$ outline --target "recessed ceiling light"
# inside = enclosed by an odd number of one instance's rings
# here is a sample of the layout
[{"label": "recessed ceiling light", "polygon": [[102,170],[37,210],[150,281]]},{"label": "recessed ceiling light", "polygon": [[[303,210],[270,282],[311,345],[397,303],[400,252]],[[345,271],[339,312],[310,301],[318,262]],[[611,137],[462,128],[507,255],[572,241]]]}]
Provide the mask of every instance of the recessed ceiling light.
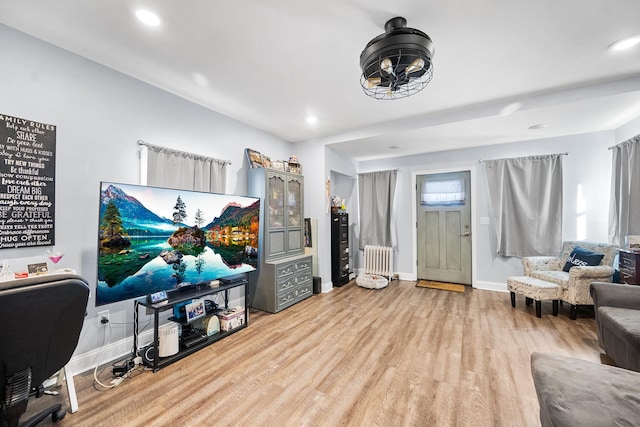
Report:
[{"label": "recessed ceiling light", "polygon": [[389,146],[389,149],[395,150],[401,148],[397,145],[391,145],[393,146]]},{"label": "recessed ceiling light", "polygon": [[537,125],[533,125],[527,128],[530,130],[537,130],[542,129],[548,127],[548,125],[546,124],[535,124]]},{"label": "recessed ceiling light", "polygon": [[306,118],[306,122],[310,124],[314,124],[317,123],[318,120],[317,117],[313,116],[307,116]]},{"label": "recessed ceiling light", "polygon": [[636,34],[638,35],[633,35],[619,40],[609,45],[608,49],[612,51],[620,51],[632,48],[640,43],[640,34]]},{"label": "recessed ceiling light", "polygon": [[138,19],[145,24],[151,26],[156,26],[160,25],[160,19],[158,15],[148,10],[142,9],[138,9],[140,10],[136,10],[135,14]]}]

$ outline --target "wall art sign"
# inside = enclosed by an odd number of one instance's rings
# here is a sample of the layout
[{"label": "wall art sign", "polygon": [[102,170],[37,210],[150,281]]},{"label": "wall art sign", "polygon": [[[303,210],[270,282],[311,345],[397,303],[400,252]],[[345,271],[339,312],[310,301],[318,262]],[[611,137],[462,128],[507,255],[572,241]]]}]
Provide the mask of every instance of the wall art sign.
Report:
[{"label": "wall art sign", "polygon": [[0,249],[40,246],[51,246],[55,244],[55,172],[56,126],[0,114]]}]

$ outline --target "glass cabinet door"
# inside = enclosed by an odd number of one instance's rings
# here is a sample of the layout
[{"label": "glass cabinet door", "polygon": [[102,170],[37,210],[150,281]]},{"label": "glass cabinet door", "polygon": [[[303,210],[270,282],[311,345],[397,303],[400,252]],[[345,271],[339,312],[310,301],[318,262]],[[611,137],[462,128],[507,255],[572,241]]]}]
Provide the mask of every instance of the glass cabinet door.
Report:
[{"label": "glass cabinet door", "polygon": [[288,226],[299,227],[302,225],[301,210],[301,184],[299,180],[294,179],[290,179],[287,184],[288,194],[287,200],[288,218]]},{"label": "glass cabinet door", "polygon": [[284,216],[285,212],[284,195],[285,182],[283,178],[279,176],[272,176],[268,178],[268,206],[269,210],[268,214],[269,220],[269,228],[275,228],[284,227]]}]

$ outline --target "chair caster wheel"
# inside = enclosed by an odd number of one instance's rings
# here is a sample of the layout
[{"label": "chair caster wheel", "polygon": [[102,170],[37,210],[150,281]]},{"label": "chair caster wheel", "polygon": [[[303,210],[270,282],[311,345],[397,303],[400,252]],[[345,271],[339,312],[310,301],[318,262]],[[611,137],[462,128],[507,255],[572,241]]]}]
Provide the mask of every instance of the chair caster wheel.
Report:
[{"label": "chair caster wheel", "polygon": [[59,409],[59,410],[53,413],[52,414],[51,416],[52,420],[54,423],[59,421],[66,417],[66,410],[64,409]]}]

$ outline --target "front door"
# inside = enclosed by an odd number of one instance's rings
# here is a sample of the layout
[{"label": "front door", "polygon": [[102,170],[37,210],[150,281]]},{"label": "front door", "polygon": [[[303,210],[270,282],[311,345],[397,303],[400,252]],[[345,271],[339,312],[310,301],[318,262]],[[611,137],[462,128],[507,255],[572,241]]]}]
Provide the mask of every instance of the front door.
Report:
[{"label": "front door", "polygon": [[471,284],[471,227],[470,171],[462,171],[417,176],[417,269],[418,279],[430,280],[450,283]]}]

